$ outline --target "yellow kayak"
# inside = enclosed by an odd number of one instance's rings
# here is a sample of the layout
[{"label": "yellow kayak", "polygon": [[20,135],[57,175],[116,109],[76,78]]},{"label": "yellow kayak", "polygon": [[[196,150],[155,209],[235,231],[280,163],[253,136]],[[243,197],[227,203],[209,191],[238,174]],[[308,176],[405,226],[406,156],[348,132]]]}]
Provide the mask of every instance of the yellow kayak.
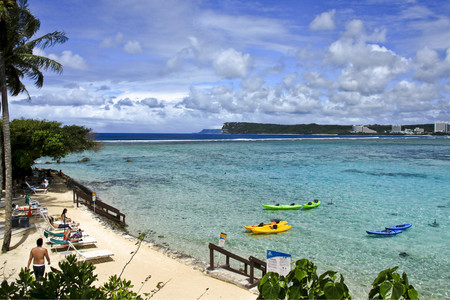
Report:
[{"label": "yellow kayak", "polygon": [[252,228],[252,232],[256,234],[261,234],[276,233],[286,231],[290,229],[291,229],[292,226],[290,225],[279,225],[275,224],[275,225],[260,227],[258,227]]},{"label": "yellow kayak", "polygon": [[253,230],[251,229],[265,227],[269,227],[276,224],[281,225],[285,225],[289,222],[287,221],[280,221],[278,222],[262,223],[255,225],[244,226],[245,229],[251,231]]}]

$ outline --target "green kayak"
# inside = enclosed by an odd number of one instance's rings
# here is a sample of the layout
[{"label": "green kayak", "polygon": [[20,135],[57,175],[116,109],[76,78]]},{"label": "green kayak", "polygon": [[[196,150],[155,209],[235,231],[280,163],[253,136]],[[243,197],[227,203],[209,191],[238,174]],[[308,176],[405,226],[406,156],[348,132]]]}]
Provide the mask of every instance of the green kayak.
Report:
[{"label": "green kayak", "polygon": [[272,210],[297,210],[302,208],[302,205],[291,203],[293,204],[283,205],[277,204],[273,205],[269,205],[263,204],[262,205],[265,209]]},{"label": "green kayak", "polygon": [[314,208],[320,205],[321,203],[321,201],[316,199],[312,202],[308,202],[308,203],[303,205],[303,209],[309,209]]}]

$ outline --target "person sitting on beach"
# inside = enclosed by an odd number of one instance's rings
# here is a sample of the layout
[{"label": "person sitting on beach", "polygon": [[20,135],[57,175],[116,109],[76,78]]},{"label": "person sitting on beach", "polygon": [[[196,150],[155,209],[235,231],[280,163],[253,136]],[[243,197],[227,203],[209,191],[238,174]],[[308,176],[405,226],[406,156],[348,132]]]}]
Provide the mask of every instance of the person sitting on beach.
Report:
[{"label": "person sitting on beach", "polygon": [[44,178],[41,184],[44,188],[47,188],[49,184],[48,180],[45,178]]},{"label": "person sitting on beach", "polygon": [[64,208],[62,213],[60,217],[60,221],[61,220],[65,223],[70,223],[72,221],[71,218],[67,217],[67,210],[68,209]]},{"label": "person sitting on beach", "polygon": [[[72,230],[72,229],[71,225],[67,223],[63,224],[55,224],[53,220],[53,219],[54,218],[49,216],[48,218],[51,225],[55,228],[60,228],[62,229],[67,228],[71,230]],[[80,224],[76,224],[77,227]]]},{"label": "person sitting on beach", "polygon": [[80,228],[79,230],[73,233],[72,234],[70,230],[65,231],[63,238],[63,240],[69,241],[72,242],[78,242],[82,240],[82,232]]}]

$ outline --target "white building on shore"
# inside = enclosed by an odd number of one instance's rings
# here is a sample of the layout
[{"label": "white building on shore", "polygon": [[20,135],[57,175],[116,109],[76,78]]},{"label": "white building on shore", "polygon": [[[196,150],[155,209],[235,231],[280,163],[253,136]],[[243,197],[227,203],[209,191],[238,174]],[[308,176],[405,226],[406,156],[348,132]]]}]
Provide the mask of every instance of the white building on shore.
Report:
[{"label": "white building on shore", "polygon": [[402,125],[392,125],[391,133],[402,133],[401,126]]},{"label": "white building on shore", "polygon": [[360,125],[353,125],[352,128],[352,133],[367,133],[376,134],[377,132],[364,126]]},{"label": "white building on shore", "polygon": [[439,132],[446,133],[450,132],[450,124],[449,122],[441,121],[436,121],[434,127],[434,132]]}]

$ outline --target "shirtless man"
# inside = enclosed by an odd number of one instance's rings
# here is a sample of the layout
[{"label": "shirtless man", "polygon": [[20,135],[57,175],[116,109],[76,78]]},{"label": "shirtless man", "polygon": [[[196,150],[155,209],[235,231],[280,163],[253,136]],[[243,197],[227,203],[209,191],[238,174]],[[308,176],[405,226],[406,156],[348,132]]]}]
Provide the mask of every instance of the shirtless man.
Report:
[{"label": "shirtless man", "polygon": [[37,247],[33,248],[30,252],[30,256],[28,262],[27,269],[29,269],[29,267],[33,259],[33,268],[36,280],[37,279],[45,274],[45,257],[47,260],[49,265],[51,264],[47,249],[42,247],[43,243],[43,239],[39,238],[36,243],[37,243]]}]

